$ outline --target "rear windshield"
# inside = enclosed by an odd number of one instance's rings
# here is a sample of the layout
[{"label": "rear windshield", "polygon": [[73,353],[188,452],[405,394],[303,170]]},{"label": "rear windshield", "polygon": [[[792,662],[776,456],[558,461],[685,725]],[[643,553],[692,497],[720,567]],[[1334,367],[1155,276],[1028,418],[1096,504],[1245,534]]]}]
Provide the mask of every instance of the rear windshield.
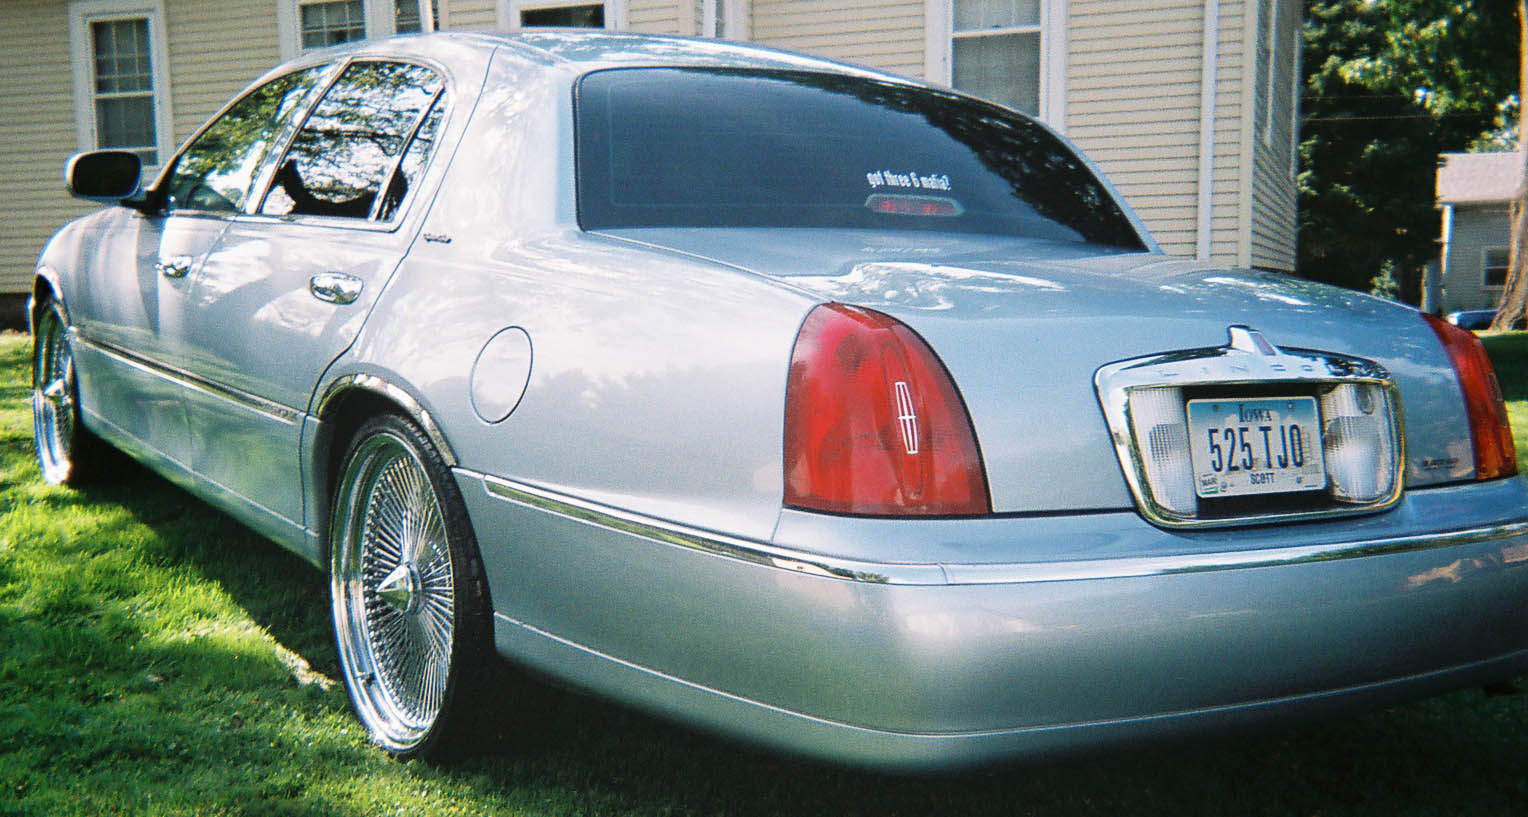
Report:
[{"label": "rear windshield", "polygon": [[1140,238],[1116,202],[1081,160],[1042,126],[1004,109],[948,93],[859,77],[795,71],[671,68],[598,70],[581,78],[576,93],[578,212],[584,230],[632,227],[830,227],[987,233],[1143,249]]}]

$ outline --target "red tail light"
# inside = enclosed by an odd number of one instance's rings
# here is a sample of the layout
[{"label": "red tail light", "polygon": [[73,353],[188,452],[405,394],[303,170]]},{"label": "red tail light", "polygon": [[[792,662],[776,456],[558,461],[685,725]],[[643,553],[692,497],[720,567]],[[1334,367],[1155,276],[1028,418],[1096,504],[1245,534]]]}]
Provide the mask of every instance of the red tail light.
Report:
[{"label": "red tail light", "polygon": [[819,306],[808,315],[795,344],[788,384],[785,425],[785,504],[808,509],[865,515],[972,515],[990,513],[987,485],[972,425],[953,382],[929,346],[907,326],[882,313],[840,304]]},{"label": "red tail light", "polygon": [[1481,480],[1515,475],[1518,471],[1514,441],[1499,383],[1483,346],[1473,333],[1457,327],[1431,315],[1423,316],[1442,342],[1450,357],[1464,395],[1473,441],[1477,478]]}]

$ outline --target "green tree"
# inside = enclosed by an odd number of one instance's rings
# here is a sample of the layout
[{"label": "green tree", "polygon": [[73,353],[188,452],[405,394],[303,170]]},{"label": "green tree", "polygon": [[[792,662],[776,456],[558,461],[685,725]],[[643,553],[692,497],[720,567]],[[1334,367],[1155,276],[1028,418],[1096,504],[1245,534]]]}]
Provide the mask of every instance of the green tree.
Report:
[{"label": "green tree", "polygon": [[1402,299],[1416,300],[1423,265],[1438,255],[1439,216],[1435,208],[1436,163],[1439,152],[1461,150],[1495,129],[1517,86],[1517,5],[1503,0],[1306,0],[1301,142],[1299,272],[1304,276],[1366,291],[1387,260],[1398,273]]}]

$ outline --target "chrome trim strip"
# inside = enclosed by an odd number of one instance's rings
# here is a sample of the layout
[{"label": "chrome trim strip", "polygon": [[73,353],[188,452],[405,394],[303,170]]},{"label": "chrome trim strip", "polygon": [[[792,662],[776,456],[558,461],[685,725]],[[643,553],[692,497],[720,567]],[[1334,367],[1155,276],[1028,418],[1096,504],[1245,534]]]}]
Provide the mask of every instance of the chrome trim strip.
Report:
[{"label": "chrome trim strip", "polygon": [[440,428],[428,411],[407,391],[379,376],[370,374],[351,374],[332,381],[323,389],[314,416],[322,418],[331,402],[350,389],[366,390],[381,395],[402,407],[419,426],[435,447],[447,466],[454,468],[459,462]]},{"label": "chrome trim strip", "polygon": [[232,402],[276,420],[295,426],[301,422],[302,412],[248,392],[215,382],[178,368],[169,366],[118,346],[89,337],[76,331],[77,338],[98,351],[127,363],[161,375],[178,382],[182,385]]},{"label": "chrome trim strip", "polygon": [[[457,469],[460,474],[482,481],[489,496],[611,530],[756,564],[837,579],[889,585],[953,585],[1020,584],[1137,578],[1299,565],[1480,544],[1528,536],[1528,520],[1449,531],[1386,538],[1241,551],[1044,562],[972,564],[866,563],[801,552],[750,539],[728,536],[655,519],[467,469]],[[1513,545],[1524,550],[1524,560],[1528,562],[1528,541]]]},{"label": "chrome trim strip", "polygon": [[936,585],[946,583],[943,570],[936,564],[874,564],[801,553],[754,540],[728,536],[659,520],[497,477],[459,469],[460,473],[482,481],[489,495],[499,499],[546,511],[575,521],[641,537],[659,543],[678,546],[761,565],[831,578],[878,584]]}]

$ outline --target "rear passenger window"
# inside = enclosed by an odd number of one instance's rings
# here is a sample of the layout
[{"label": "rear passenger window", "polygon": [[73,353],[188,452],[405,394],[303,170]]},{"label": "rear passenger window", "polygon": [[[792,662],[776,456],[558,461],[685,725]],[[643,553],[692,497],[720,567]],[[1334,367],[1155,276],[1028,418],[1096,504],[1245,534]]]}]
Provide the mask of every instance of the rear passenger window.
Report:
[{"label": "rear passenger window", "polygon": [[358,62],[349,66],[321,100],[298,133],[279,167],[260,212],[270,215],[313,215],[385,220],[391,218],[417,179],[410,176],[421,168],[433,146],[438,115],[433,113],[442,95],[443,81],[432,71],[421,66],[388,62]]}]

